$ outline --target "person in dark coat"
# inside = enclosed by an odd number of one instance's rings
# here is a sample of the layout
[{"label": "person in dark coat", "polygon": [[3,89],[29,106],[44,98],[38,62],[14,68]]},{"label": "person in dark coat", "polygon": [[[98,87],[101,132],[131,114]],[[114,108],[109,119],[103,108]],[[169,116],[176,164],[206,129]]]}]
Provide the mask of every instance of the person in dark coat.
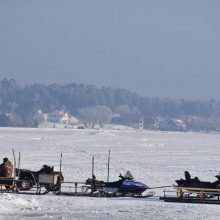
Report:
[{"label": "person in dark coat", "polygon": [[3,177],[11,178],[13,174],[13,165],[9,159],[8,158],[4,158],[3,161],[3,162],[0,166],[0,176]]}]

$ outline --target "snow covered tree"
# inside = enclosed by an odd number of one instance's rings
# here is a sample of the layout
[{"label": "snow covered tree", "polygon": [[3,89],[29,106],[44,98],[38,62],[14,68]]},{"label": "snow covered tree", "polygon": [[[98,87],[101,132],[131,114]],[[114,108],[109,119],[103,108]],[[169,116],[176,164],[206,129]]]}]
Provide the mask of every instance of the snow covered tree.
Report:
[{"label": "snow covered tree", "polygon": [[106,106],[102,106],[98,105],[99,106],[89,107],[83,108],[79,110],[79,117],[82,121],[85,127],[90,127],[94,128],[95,124],[98,123],[100,127],[104,127],[104,124],[109,123],[111,120],[112,116],[112,112],[110,108]]}]

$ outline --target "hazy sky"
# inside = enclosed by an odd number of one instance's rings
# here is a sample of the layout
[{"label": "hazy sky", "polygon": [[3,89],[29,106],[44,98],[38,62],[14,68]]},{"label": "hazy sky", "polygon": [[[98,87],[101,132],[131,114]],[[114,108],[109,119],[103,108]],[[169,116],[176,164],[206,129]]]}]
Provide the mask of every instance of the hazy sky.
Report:
[{"label": "hazy sky", "polygon": [[93,84],[99,87],[104,86],[119,87],[138,92],[140,95],[153,97],[157,96],[173,98],[199,98],[206,99],[213,98],[220,99],[220,0],[214,0],[94,0],[4,0],[0,0],[0,78],[8,77],[16,79],[20,84],[41,83],[49,84],[55,82],[64,84],[71,82]]}]

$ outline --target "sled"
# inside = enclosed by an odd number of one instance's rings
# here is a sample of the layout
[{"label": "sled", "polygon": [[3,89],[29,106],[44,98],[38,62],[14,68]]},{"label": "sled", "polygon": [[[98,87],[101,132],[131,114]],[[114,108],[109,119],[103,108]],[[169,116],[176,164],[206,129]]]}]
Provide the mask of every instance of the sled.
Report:
[{"label": "sled", "polygon": [[0,192],[11,191],[13,191],[16,187],[16,182],[14,178],[0,177]]},{"label": "sled", "polygon": [[175,186],[174,185],[173,190],[164,189],[164,196],[159,198],[162,200],[164,200],[164,202],[175,202],[190,203],[194,203],[213,204],[220,204],[220,189],[212,189],[202,188],[182,187]]}]

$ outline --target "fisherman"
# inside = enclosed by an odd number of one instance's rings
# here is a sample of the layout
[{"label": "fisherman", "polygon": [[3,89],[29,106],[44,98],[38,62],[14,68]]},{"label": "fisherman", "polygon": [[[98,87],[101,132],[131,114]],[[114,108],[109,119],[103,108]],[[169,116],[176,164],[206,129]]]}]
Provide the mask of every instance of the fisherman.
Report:
[{"label": "fisherman", "polygon": [[13,165],[9,159],[5,157],[3,160],[3,162],[0,166],[0,176],[3,177],[11,178],[13,173]]}]

